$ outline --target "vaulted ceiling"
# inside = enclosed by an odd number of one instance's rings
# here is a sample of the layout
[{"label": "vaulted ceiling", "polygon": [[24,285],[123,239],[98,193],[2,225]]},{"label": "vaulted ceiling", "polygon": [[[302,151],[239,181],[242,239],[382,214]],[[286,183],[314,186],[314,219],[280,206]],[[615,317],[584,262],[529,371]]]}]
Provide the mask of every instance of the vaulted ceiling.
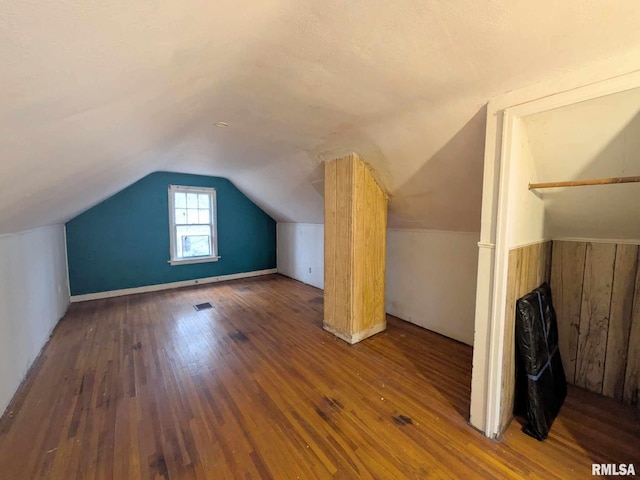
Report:
[{"label": "vaulted ceiling", "polygon": [[[226,176],[277,220],[322,223],[322,162],[354,150],[374,167],[391,194],[390,226],[465,231],[479,231],[485,120],[484,105],[492,96],[583,68],[587,64],[640,51],[640,11],[635,0],[600,2],[577,0],[558,1],[399,0],[391,2],[310,0],[306,1],[106,0],[94,3],[83,0],[36,1],[4,0],[0,10],[0,233],[14,232],[65,221],[152,171],[163,170]],[[226,129],[213,125],[220,120],[230,124]]]}]

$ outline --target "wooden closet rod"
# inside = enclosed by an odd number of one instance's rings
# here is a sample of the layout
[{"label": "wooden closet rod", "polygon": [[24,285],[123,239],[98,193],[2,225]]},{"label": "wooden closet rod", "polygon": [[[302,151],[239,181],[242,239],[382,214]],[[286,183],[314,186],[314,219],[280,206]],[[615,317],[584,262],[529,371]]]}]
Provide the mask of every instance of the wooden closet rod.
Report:
[{"label": "wooden closet rod", "polygon": [[534,183],[529,183],[529,190],[547,188],[568,187],[611,184],[632,183],[640,182],[640,176],[631,176],[627,177],[618,177],[589,180],[568,181],[562,182]]}]

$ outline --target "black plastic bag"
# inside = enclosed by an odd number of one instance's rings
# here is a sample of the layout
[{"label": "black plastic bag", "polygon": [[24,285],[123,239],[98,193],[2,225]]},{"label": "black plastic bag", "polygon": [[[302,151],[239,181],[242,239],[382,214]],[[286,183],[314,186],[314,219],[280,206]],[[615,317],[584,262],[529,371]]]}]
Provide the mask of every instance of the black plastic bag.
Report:
[{"label": "black plastic bag", "polygon": [[562,405],[567,394],[566,379],[558,346],[558,333],[556,316],[552,302],[550,286],[545,282],[539,287],[516,301],[516,387],[515,414],[525,414],[528,422],[522,429],[525,433],[539,440],[546,439],[552,424]]}]

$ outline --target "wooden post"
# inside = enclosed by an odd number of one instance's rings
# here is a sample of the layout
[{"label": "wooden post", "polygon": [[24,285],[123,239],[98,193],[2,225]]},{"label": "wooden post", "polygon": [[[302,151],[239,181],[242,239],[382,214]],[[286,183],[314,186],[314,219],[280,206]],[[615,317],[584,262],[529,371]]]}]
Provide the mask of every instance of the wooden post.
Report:
[{"label": "wooden post", "polygon": [[353,344],[386,329],[385,298],[385,275],[387,196],[355,153],[340,159],[325,163],[325,284],[324,307],[324,329],[349,343]]}]

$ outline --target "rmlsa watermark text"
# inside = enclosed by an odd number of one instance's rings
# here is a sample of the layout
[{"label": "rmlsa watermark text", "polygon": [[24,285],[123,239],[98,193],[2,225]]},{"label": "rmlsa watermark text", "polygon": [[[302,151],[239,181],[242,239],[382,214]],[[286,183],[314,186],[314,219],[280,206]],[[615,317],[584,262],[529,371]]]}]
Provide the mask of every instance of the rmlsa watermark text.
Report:
[{"label": "rmlsa watermark text", "polygon": [[592,476],[635,476],[636,472],[634,464],[592,464]]}]

